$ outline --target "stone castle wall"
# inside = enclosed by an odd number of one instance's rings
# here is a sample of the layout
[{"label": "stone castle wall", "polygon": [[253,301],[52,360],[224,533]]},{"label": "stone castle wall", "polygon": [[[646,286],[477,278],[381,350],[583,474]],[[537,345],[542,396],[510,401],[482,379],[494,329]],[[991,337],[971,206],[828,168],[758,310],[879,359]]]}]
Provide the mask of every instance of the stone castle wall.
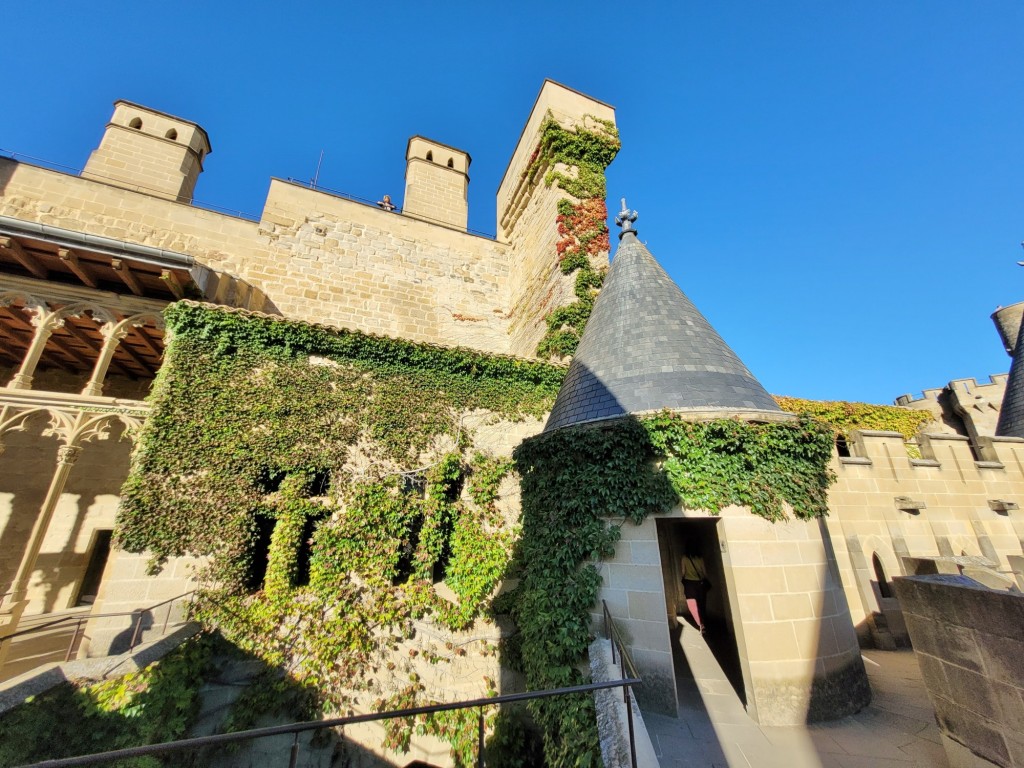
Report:
[{"label": "stone castle wall", "polygon": [[[921,440],[922,459],[909,458],[901,434],[885,432],[854,432],[851,443],[853,456],[833,459],[837,480],[829,494],[828,530],[834,546],[852,618],[864,642],[886,635],[905,635],[897,605],[880,583],[872,557],[877,555],[886,580],[910,573],[908,559],[954,558],[947,562],[955,569],[957,558],[980,558],[984,560],[961,560],[960,565],[978,565],[988,561],[993,569],[1009,574],[1011,567],[1009,557],[1020,554],[1024,543],[1024,514],[1018,509],[997,510],[995,502],[1024,503],[1024,440],[1013,438],[983,438],[983,451],[995,460],[978,460],[966,436],[943,434],[925,435]],[[877,627],[880,615],[885,626]]]},{"label": "stone castle wall", "polygon": [[290,318],[448,345],[463,345],[494,352],[509,352],[507,333],[509,254],[505,245],[277,180],[272,182],[261,221],[254,222],[115,187],[111,185],[0,159],[0,214],[188,254],[200,264],[238,277],[265,293],[272,309]]}]

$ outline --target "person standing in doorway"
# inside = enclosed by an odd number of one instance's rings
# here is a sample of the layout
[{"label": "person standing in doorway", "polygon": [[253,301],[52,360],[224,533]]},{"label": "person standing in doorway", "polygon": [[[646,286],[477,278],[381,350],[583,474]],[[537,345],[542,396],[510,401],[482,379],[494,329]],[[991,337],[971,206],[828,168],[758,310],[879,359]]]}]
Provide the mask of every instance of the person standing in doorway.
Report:
[{"label": "person standing in doorway", "polygon": [[690,539],[686,542],[685,553],[681,560],[682,582],[688,610],[701,634],[705,633],[704,617],[706,605],[706,594],[710,583],[707,578],[707,574],[704,560],[700,552],[699,542],[695,539]]}]

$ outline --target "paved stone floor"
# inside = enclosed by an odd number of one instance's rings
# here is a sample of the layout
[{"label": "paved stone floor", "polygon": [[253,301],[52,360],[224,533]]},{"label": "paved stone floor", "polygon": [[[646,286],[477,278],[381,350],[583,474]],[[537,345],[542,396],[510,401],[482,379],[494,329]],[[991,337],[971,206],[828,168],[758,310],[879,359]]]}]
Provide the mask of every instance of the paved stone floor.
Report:
[{"label": "paved stone floor", "polygon": [[[686,660],[677,671],[680,689],[679,718],[644,713],[644,719],[662,768],[677,768],[693,766],[721,768],[907,768],[919,766],[949,768],[913,651],[865,651],[863,655],[873,693],[872,703],[858,714],[836,721],[797,727],[761,727],[749,719],[740,700],[702,637],[690,625],[684,624],[681,641]],[[695,680],[689,669],[698,671]]]}]

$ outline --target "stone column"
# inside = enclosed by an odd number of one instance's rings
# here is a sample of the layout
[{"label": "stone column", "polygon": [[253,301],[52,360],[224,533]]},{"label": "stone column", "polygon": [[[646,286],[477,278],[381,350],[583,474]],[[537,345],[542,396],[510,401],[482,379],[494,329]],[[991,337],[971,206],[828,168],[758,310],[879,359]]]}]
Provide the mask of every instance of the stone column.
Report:
[{"label": "stone column", "polygon": [[4,635],[0,642],[0,668],[1,670],[9,651],[10,643],[6,638],[16,632],[27,602],[27,592],[30,579],[35,569],[41,547],[54,512],[65,487],[70,473],[82,450],[80,445],[62,445],[58,450],[57,468],[51,482],[39,514],[33,527],[28,546],[13,582],[11,593],[6,608],[10,615],[10,620],[4,628]]},{"label": "stone column", "polygon": [[111,362],[119,344],[129,333],[132,326],[126,323],[108,324],[100,328],[104,339],[103,345],[89,380],[82,391],[83,395],[101,396],[103,392],[103,383]]},{"label": "stone column", "polygon": [[7,386],[12,389],[30,389],[34,373],[49,338],[56,329],[62,327],[65,319],[56,312],[46,312],[39,308],[31,307],[32,317],[31,323],[36,327],[36,332],[19,369]]}]

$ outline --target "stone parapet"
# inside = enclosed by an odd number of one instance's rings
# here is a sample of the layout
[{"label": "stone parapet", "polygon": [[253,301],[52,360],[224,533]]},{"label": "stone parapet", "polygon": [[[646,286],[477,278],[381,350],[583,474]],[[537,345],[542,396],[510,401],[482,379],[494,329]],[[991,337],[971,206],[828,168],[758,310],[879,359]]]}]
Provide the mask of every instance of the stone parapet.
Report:
[{"label": "stone parapet", "polygon": [[959,574],[897,578],[894,584],[936,716],[950,765],[956,768],[999,766],[1024,766],[1024,597],[1019,593],[989,589]]}]

